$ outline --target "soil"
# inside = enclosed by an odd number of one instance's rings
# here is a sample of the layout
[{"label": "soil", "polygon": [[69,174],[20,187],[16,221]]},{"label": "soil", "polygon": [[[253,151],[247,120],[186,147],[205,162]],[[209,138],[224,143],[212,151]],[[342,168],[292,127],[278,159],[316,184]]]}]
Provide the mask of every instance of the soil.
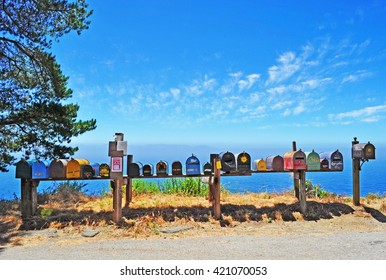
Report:
[{"label": "soil", "polygon": [[[155,207],[148,205],[144,206],[142,202],[133,203],[129,209],[123,210],[124,218],[120,224],[110,223],[111,211],[87,212],[87,203],[83,203],[82,210],[76,213],[73,209],[62,209],[61,215],[53,213],[52,217],[46,218],[35,217],[31,221],[16,225],[19,221],[16,215],[3,215],[0,224],[1,240],[0,259],[142,259],[193,259],[197,258],[232,259],[248,258],[293,259],[346,259],[386,259],[386,229],[385,198],[369,200],[362,199],[362,206],[354,206],[350,201],[313,199],[307,201],[307,215],[301,215],[299,203],[290,196],[258,197],[254,195],[223,197],[222,206],[222,220],[213,219],[209,210],[209,205],[206,201],[189,201],[186,206],[159,204]],[[358,243],[363,245],[359,252],[350,254],[336,249],[342,246],[357,247]],[[227,254],[214,254],[213,248],[208,244],[227,245]],[[311,255],[305,254],[313,245],[325,243],[326,250],[318,249]],[[118,248],[124,248],[130,243],[131,255],[127,256],[127,251]],[[91,232],[92,237],[85,237],[84,232]],[[157,199],[172,201],[166,196]],[[103,256],[98,250],[105,247]],[[117,248],[110,252],[108,248]],[[201,255],[196,252],[199,247]],[[179,248],[186,248],[182,252]]]}]

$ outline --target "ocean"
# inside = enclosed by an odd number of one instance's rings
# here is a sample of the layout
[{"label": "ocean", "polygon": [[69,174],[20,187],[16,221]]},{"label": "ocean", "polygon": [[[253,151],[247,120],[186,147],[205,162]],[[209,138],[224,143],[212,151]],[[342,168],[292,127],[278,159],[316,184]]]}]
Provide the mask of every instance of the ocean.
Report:
[{"label": "ocean", "polygon": [[[225,176],[221,177],[221,182],[225,189],[233,193],[260,192],[273,192],[277,193],[293,190],[293,179],[290,173],[259,173],[248,176]],[[308,172],[305,177],[315,184],[319,184],[324,190],[341,195],[352,196],[352,160],[344,160],[344,170],[341,172]],[[386,158],[382,158],[364,163],[360,174],[360,183],[361,181],[360,193],[362,197],[370,193],[384,195],[386,195]],[[0,173],[0,199],[5,199],[20,198],[20,179],[15,179],[15,168],[11,167],[9,172],[5,173]],[[99,195],[104,191],[109,190],[109,180],[85,180],[80,182],[86,184],[85,189],[86,193]],[[56,182],[41,182],[38,188],[38,192],[42,192],[53,186]],[[164,179],[142,179],[162,182]]]}]

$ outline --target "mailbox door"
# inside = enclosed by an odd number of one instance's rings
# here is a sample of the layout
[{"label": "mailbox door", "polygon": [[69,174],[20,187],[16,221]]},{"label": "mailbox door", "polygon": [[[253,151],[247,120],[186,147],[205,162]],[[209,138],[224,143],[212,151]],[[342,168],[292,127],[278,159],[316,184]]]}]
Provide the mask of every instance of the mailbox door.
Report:
[{"label": "mailbox door", "polygon": [[364,150],[364,155],[365,159],[375,159],[375,146],[373,144],[369,143],[365,145]]},{"label": "mailbox door", "polygon": [[32,177],[32,166],[24,159],[23,159],[16,163],[16,178],[27,179],[31,179]]},{"label": "mailbox door", "polygon": [[157,163],[156,168],[156,172],[158,176],[164,176],[168,175],[167,167],[167,163],[163,161],[161,161]]},{"label": "mailbox door", "polygon": [[106,163],[102,163],[101,165],[100,163],[99,172],[99,176],[103,178],[109,178],[110,176],[110,168],[108,164]]},{"label": "mailbox door", "polygon": [[312,152],[304,153],[306,154],[306,158],[307,170],[316,170],[314,171],[320,170],[320,158],[319,154],[313,151]]},{"label": "mailbox door", "polygon": [[337,150],[331,154],[330,163],[330,168],[331,170],[342,171],[343,169],[343,155]]},{"label": "mailbox door", "polygon": [[81,165],[81,178],[85,179],[89,179],[93,178],[95,173],[94,174],[94,170],[92,166],[88,164],[83,164],[85,165]]},{"label": "mailbox door", "polygon": [[229,152],[225,152],[225,153],[220,154],[221,163],[222,167],[221,170],[227,173],[233,172],[236,171],[236,160],[234,154]]},{"label": "mailbox door", "polygon": [[143,176],[153,176],[153,168],[151,164],[145,164],[143,167]]},{"label": "mailbox door", "polygon": [[294,153],[296,152],[288,152],[284,154],[284,169],[287,170],[293,170],[294,168]]},{"label": "mailbox door", "polygon": [[307,169],[306,156],[303,152],[299,150],[300,151],[298,151],[294,153],[293,164],[294,164],[293,167],[295,170],[305,170]]},{"label": "mailbox door", "polygon": [[65,179],[66,177],[66,172],[68,161],[69,160],[63,159],[56,159],[58,160],[53,160],[50,164],[49,170],[50,176],[53,179]]},{"label": "mailbox door", "polygon": [[32,161],[32,166],[31,164],[32,170],[32,179],[45,179],[49,177],[49,172],[48,167],[45,162],[41,161]]},{"label": "mailbox door", "polygon": [[326,159],[320,159],[320,170],[324,171],[328,171],[329,169],[329,161]]},{"label": "mailbox door", "polygon": [[140,176],[140,167],[137,163],[133,163],[133,162],[128,165],[128,176],[131,177],[136,177]]},{"label": "mailbox door", "polygon": [[251,170],[251,158],[249,154],[245,152],[243,152],[237,155],[237,171],[242,172],[250,172]]},{"label": "mailbox door", "polygon": [[203,169],[203,173],[206,175],[211,175],[212,173],[212,165],[208,162],[204,164]]},{"label": "mailbox door", "polygon": [[179,161],[174,161],[172,164],[172,175],[182,175],[182,163]]},{"label": "mailbox door", "polygon": [[267,167],[266,169],[266,163],[264,159],[259,159],[261,160],[257,160],[256,166],[257,164],[257,170],[260,171],[266,171]]}]

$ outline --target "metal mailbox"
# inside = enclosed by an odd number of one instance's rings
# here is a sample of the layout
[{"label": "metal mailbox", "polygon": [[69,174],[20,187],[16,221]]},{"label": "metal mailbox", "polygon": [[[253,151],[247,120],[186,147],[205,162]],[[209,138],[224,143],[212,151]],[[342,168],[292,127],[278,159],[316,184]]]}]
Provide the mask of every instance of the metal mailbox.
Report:
[{"label": "metal mailbox", "polygon": [[333,152],[324,152],[319,154],[320,158],[320,159],[324,159],[328,160],[328,168],[329,170],[338,171],[342,171],[343,169],[343,155],[338,151],[340,150],[337,150]]},{"label": "metal mailbox", "polygon": [[167,162],[160,160],[162,161],[159,161],[156,165],[156,172],[157,176],[167,176],[168,174],[168,166]]},{"label": "metal mailbox", "polygon": [[192,153],[192,156],[188,157],[186,161],[186,175],[197,175],[201,174],[200,169],[200,162],[198,158],[194,155]]},{"label": "metal mailbox", "polygon": [[276,156],[270,156],[266,158],[266,168],[267,170],[278,171],[283,171],[284,169],[284,160],[282,156],[278,155]]},{"label": "metal mailbox", "polygon": [[66,177],[66,173],[68,161],[67,159],[57,159],[50,162],[49,170],[50,178],[55,179],[65,179]]},{"label": "metal mailbox", "polygon": [[206,175],[211,175],[212,173],[212,164],[211,164],[208,162],[206,162],[203,166],[203,173]]},{"label": "metal mailbox", "polygon": [[307,168],[306,160],[306,156],[304,152],[300,150],[296,151],[287,152],[285,153],[283,159],[284,157],[284,169],[287,170],[306,170]]},{"label": "metal mailbox", "polygon": [[320,162],[320,170],[324,171],[328,171],[329,169],[329,161],[326,159],[322,159],[321,157]]},{"label": "metal mailbox", "polygon": [[313,171],[317,171],[321,169],[320,158],[319,154],[312,150],[311,152],[307,152],[305,153],[306,157],[307,170]]},{"label": "metal mailbox", "polygon": [[99,176],[102,178],[109,178],[110,176],[110,168],[108,164],[106,163],[102,163],[101,165],[100,163],[99,170]]},{"label": "metal mailbox", "polygon": [[[69,179],[78,179],[83,177],[82,170],[85,165],[89,165],[89,161],[85,159],[71,159],[67,164],[66,174],[66,178]],[[89,168],[87,167],[86,167],[87,169]]]},{"label": "metal mailbox", "polygon": [[243,152],[236,155],[236,165],[237,171],[242,172],[250,172],[251,170],[251,158],[249,154],[244,151]]},{"label": "metal mailbox", "polygon": [[143,168],[141,163],[137,162],[132,162],[128,164],[128,166],[127,173],[128,177],[138,177],[140,176],[142,172],[142,168]]},{"label": "metal mailbox", "polygon": [[366,160],[375,159],[375,146],[369,142],[367,143],[362,143],[356,144],[352,146],[352,157],[353,159],[357,159]]},{"label": "metal mailbox", "polygon": [[83,164],[85,165],[81,165],[81,178],[84,179],[90,179],[94,177],[95,176],[95,172],[93,166],[89,164]]},{"label": "metal mailbox", "polygon": [[259,171],[265,171],[267,170],[266,161],[263,159],[258,159],[260,160],[255,160],[254,163],[254,170]]},{"label": "metal mailbox", "polygon": [[221,170],[226,173],[229,173],[234,172],[237,170],[236,167],[236,160],[234,154],[228,151],[219,154],[219,158],[221,161]]},{"label": "metal mailbox", "polygon": [[142,169],[143,173],[143,176],[153,176],[153,168],[152,164],[145,164]]},{"label": "metal mailbox", "polygon": [[172,175],[183,175],[182,168],[182,163],[179,161],[174,161],[172,164]]},{"label": "metal mailbox", "polygon": [[26,160],[23,158],[15,164],[16,166],[16,178],[27,179],[31,179],[32,177],[32,167],[30,163]]}]

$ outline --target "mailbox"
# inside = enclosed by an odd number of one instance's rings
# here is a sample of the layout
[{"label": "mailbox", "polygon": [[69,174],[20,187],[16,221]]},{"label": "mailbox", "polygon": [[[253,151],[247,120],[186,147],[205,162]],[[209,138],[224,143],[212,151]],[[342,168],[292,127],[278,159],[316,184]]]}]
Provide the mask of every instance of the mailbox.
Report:
[{"label": "mailbox", "polygon": [[243,173],[252,171],[251,170],[251,158],[249,154],[244,151],[245,152],[240,153],[236,155],[236,167],[238,172],[242,172]]},{"label": "mailbox", "polygon": [[100,163],[99,170],[99,176],[102,178],[109,178],[110,176],[110,168],[108,164],[106,163],[102,163],[101,165]]},{"label": "mailbox", "polygon": [[329,161],[326,159],[320,159],[320,170],[324,171],[328,171],[329,169]]},{"label": "mailbox", "polygon": [[203,166],[203,173],[206,175],[211,175],[212,173],[212,165],[208,162],[206,162]]},{"label": "mailbox", "polygon": [[306,160],[306,156],[303,151],[299,150],[298,151],[294,151],[288,152],[285,153],[283,159],[284,157],[284,169],[287,170],[305,170],[307,169]]},{"label": "mailbox", "polygon": [[139,163],[132,162],[128,164],[128,166],[127,173],[128,177],[139,177],[141,175],[142,171],[142,165],[143,164]]},{"label": "mailbox", "polygon": [[338,171],[342,171],[343,169],[343,155],[338,151],[340,150],[337,150],[333,152],[324,152],[319,154],[321,160],[322,159],[326,159],[328,162],[328,168],[329,170]]},{"label": "mailbox", "polygon": [[266,165],[266,161],[263,159],[258,159],[260,160],[255,160],[254,163],[254,170],[259,171],[266,171],[267,169]]},{"label": "mailbox", "polygon": [[[85,165],[89,165],[89,161],[85,159],[71,159],[67,164],[66,174],[66,178],[69,179],[75,179],[82,178],[83,174],[82,170]],[[86,167],[87,169],[89,168],[87,167]]]},{"label": "mailbox", "polygon": [[354,144],[352,147],[352,159],[357,159],[366,160],[375,159],[375,149],[374,145],[369,142],[368,143],[364,143]]},{"label": "mailbox", "polygon": [[82,165],[81,166],[81,178],[84,179],[90,179],[94,177],[95,173],[94,168],[89,164],[84,164]]},{"label": "mailbox", "polygon": [[320,158],[319,154],[312,150],[312,152],[307,152],[305,153],[306,157],[307,170],[314,171],[320,170],[321,169]]},{"label": "mailbox", "polygon": [[143,176],[153,176],[153,168],[152,164],[145,164],[142,169],[143,173]]},{"label": "mailbox", "polygon": [[27,179],[31,179],[32,177],[32,167],[30,163],[26,160],[24,158],[22,159],[16,163],[16,178]]},{"label": "mailbox", "polygon": [[236,172],[236,161],[235,157],[233,153],[227,151],[219,154],[219,158],[221,161],[221,170],[226,173]]},{"label": "mailbox", "polygon": [[172,175],[183,175],[182,168],[182,163],[179,161],[174,161],[172,164]]},{"label": "mailbox", "polygon": [[157,176],[167,176],[168,174],[168,164],[164,161],[160,160],[162,161],[159,161],[156,165],[156,172]]},{"label": "mailbox", "polygon": [[66,177],[66,173],[68,161],[67,159],[57,159],[50,162],[49,170],[50,178],[55,179],[65,179]]},{"label": "mailbox", "polygon": [[198,158],[194,155],[192,154],[186,161],[186,175],[197,175],[201,174],[200,169],[200,162]]},{"label": "mailbox", "polygon": [[267,170],[278,171],[283,171],[284,169],[284,160],[282,156],[278,155],[276,156],[270,156],[266,158],[266,168]]}]

